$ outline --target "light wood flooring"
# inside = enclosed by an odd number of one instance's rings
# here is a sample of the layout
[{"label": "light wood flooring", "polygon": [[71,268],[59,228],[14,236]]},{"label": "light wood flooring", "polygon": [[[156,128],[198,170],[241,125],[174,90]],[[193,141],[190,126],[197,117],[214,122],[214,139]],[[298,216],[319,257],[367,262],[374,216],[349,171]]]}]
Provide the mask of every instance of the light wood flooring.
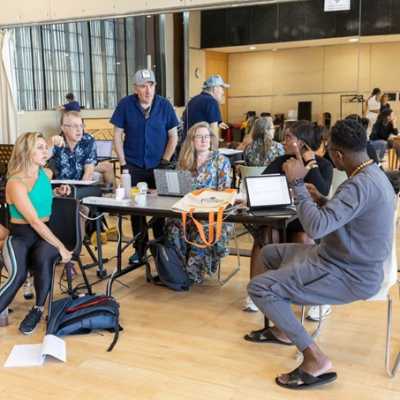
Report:
[{"label": "light wood flooring", "polygon": [[[293,392],[282,389],[273,382],[277,374],[291,370],[297,365],[294,348],[244,342],[242,336],[250,330],[259,329],[263,320],[260,313],[252,314],[241,312],[249,274],[249,258],[242,258],[242,271],[222,288],[212,279],[186,293],[177,293],[145,282],[143,270],[132,272],[121,279],[128,287],[115,283],[113,294],[121,304],[121,323],[124,329],[114,350],[107,354],[106,349],[113,337],[108,333],[66,338],[68,357],[67,363],[48,362],[41,368],[6,369],[2,367],[14,344],[39,343],[43,338],[44,324],[30,337],[21,335],[16,328],[31,304],[19,294],[13,305],[15,311],[10,317],[10,326],[0,329],[0,400],[90,399],[107,400],[129,399],[142,400],[181,400],[208,399],[223,400],[334,399],[391,400],[400,399],[400,374],[392,380],[384,374],[384,352],[386,317],[386,304],[361,302],[333,308],[333,312],[325,322],[318,342],[332,359],[339,377],[335,384],[305,392]],[[398,294],[394,291],[394,349],[400,350],[400,311]],[[233,268],[235,257],[224,259],[223,267],[224,273]],[[105,249],[108,255],[114,254],[115,244],[108,244]],[[241,237],[240,245],[250,247],[249,238]],[[101,292],[105,285],[99,283],[94,290]],[[309,330],[315,326],[311,323],[306,323]],[[94,280],[94,271],[89,274]]]}]

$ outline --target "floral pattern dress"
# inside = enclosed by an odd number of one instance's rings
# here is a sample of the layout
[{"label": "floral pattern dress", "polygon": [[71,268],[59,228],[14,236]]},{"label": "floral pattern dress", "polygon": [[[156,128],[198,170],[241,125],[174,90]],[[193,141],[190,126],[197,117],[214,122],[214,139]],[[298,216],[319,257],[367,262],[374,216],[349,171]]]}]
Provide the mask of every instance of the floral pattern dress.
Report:
[{"label": "floral pattern dress", "polygon": [[[202,283],[206,274],[211,275],[216,272],[220,258],[229,254],[228,243],[233,231],[233,224],[227,223],[223,223],[221,239],[216,244],[209,248],[201,249],[186,242],[183,236],[182,222],[180,218],[169,218],[166,220],[165,231],[167,244],[175,247],[180,255],[185,261],[186,271],[190,279],[195,283]],[[230,172],[231,168],[229,160],[224,156],[216,152],[211,153],[209,159],[202,165],[198,168],[197,172],[194,176],[193,190],[204,188],[223,189],[230,188],[231,183]],[[186,228],[187,239],[193,242],[201,243],[198,232],[193,223],[189,221]],[[208,238],[208,229],[205,225],[205,233]]]},{"label": "floral pattern dress", "polygon": [[251,166],[267,166],[276,158],[285,154],[285,151],[283,145],[273,140],[271,147],[264,157],[262,157],[263,149],[264,144],[262,139],[260,140],[255,140],[246,147],[244,151],[244,158],[246,165]]}]

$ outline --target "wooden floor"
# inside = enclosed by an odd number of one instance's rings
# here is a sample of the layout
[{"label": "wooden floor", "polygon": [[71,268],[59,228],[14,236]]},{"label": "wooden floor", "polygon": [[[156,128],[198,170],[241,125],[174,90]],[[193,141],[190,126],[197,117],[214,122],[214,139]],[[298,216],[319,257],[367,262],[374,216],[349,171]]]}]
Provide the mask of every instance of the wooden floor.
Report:
[{"label": "wooden floor", "polygon": [[[322,334],[317,341],[332,359],[339,377],[332,385],[319,389],[298,393],[282,389],[273,382],[276,374],[293,369],[297,364],[294,348],[248,343],[241,338],[250,330],[260,328],[263,319],[260,313],[250,314],[241,311],[249,274],[249,258],[243,258],[241,273],[221,289],[212,278],[203,286],[194,287],[189,293],[178,293],[146,283],[142,269],[125,276],[121,281],[129,287],[115,283],[114,294],[121,305],[121,320],[124,330],[113,352],[107,354],[106,349],[113,337],[108,333],[66,338],[69,361],[65,364],[47,362],[42,368],[6,369],[2,366],[14,344],[40,343],[44,333],[44,322],[32,337],[22,336],[16,328],[31,304],[19,295],[13,305],[15,312],[10,316],[11,324],[6,328],[0,328],[0,400],[29,399],[105,399],[109,400],[128,399],[175,399],[257,400],[298,399],[353,399],[357,400],[400,399],[400,375],[390,380],[384,373],[384,356],[386,304],[361,302],[346,306],[334,307],[331,316],[324,322]],[[394,348],[400,351],[400,310],[398,296],[395,292]],[[223,270],[227,273],[234,265],[235,257],[224,259]],[[108,254],[114,254],[114,243],[106,246]],[[241,246],[250,245],[248,237],[240,240]],[[99,293],[105,286],[100,284],[95,289]],[[308,322],[307,326],[310,330],[314,325]]]}]

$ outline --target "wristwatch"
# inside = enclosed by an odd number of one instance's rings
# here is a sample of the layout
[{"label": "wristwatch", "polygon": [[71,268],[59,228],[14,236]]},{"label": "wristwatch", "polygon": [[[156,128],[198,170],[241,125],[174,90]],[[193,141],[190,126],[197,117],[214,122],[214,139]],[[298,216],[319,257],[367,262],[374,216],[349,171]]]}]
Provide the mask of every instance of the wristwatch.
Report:
[{"label": "wristwatch", "polygon": [[304,185],[304,179],[302,178],[297,178],[292,181],[288,183],[291,187],[295,187],[299,186]]}]

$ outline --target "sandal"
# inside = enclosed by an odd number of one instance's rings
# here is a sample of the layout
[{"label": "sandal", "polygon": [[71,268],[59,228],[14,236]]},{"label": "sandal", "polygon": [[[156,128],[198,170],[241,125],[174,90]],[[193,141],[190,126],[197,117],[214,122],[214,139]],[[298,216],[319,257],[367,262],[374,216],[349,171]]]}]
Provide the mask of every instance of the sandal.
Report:
[{"label": "sandal", "polygon": [[309,388],[318,386],[333,382],[338,378],[336,372],[329,372],[316,376],[314,376],[304,371],[299,367],[292,371],[288,375],[289,379],[287,383],[284,383],[279,380],[279,376],[274,380],[280,386],[289,389],[297,390]]},{"label": "sandal", "polygon": [[271,328],[263,328],[263,329],[252,331],[244,336],[244,339],[251,342],[260,343],[274,343],[289,346],[293,345],[292,343],[286,342],[279,339],[274,336],[270,329]]}]

